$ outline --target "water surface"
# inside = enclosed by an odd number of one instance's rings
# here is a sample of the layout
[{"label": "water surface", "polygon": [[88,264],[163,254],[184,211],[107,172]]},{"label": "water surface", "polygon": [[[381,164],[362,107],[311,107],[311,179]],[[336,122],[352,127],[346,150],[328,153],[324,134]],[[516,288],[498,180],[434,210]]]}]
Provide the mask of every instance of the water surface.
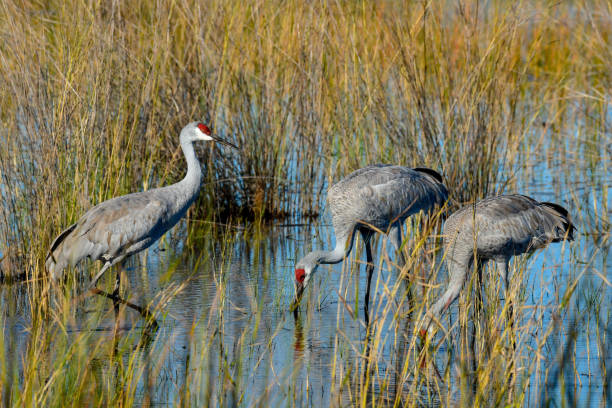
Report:
[{"label": "water surface", "polygon": [[[326,406],[333,404],[348,405],[355,397],[345,391],[351,387],[346,382],[360,383],[362,377],[364,357],[368,355],[363,304],[365,277],[360,241],[346,263],[320,267],[302,303],[297,322],[289,310],[294,293],[292,269],[297,259],[313,248],[333,248],[334,238],[328,213],[316,220],[306,220],[299,224],[278,223],[268,227],[218,227],[224,233],[194,239],[188,250],[183,238],[187,233],[185,221],[146,253],[126,264],[131,301],[161,306],[158,312],[160,327],[147,344],[135,348],[144,321],[132,311],[125,312],[119,324],[117,356],[125,365],[136,364],[141,375],[135,379],[137,400],[156,405],[174,405],[187,395],[190,402],[202,405]],[[605,194],[609,177],[607,163],[597,167],[588,180],[572,176],[589,172],[554,171],[557,165],[534,157],[524,166],[525,176],[517,181],[514,189],[542,201],[558,202],[570,209],[579,230],[572,244],[554,244],[531,257],[516,258],[512,272],[521,278],[520,287],[524,301],[518,325],[538,320],[528,337],[519,339],[522,364],[538,357],[539,363],[521,381],[529,381],[528,405],[575,395],[581,405],[605,406],[603,368],[612,366],[612,354],[601,355],[609,345],[612,291],[609,284],[612,268],[609,258],[609,236],[599,229],[605,216],[597,209],[612,208],[610,196]],[[384,238],[377,240],[377,265],[370,317],[379,327],[371,398],[383,387],[385,398],[398,394],[400,402],[412,398],[406,389],[394,389],[395,381],[411,373],[402,373],[403,363],[412,358],[407,351],[412,341],[414,317],[408,317],[405,299],[406,282],[390,297],[398,273],[392,251],[388,250]],[[113,343],[114,316],[110,302],[91,298],[77,307],[76,320],[66,328],[68,338],[88,331],[96,356],[92,370],[117,370],[117,365],[99,345]],[[2,305],[5,315],[5,339],[9,353],[22,356],[27,351],[29,319],[24,285],[2,287]],[[436,368],[442,372],[450,370],[449,381],[442,381],[442,394],[461,401],[458,349],[461,342],[456,324],[457,302],[443,322],[453,329],[449,340],[442,343],[435,357]],[[572,346],[576,364],[573,376],[566,376],[563,386],[554,378],[560,356],[572,336],[572,327],[578,328]],[[432,270],[437,270],[438,295],[446,283],[446,269],[438,267],[441,254],[434,251],[420,272],[426,281]],[[538,339],[550,327],[554,331],[539,356],[530,355],[529,348],[537,349]],[[560,297],[579,276],[578,284],[565,309],[559,314]],[[423,395],[428,405],[435,405],[440,399],[435,395]],[[418,300],[424,291],[418,286],[413,290]],[[426,248],[432,249],[437,241],[431,239]],[[487,305],[500,300],[488,296]],[[105,287],[113,286],[109,275]]]}]

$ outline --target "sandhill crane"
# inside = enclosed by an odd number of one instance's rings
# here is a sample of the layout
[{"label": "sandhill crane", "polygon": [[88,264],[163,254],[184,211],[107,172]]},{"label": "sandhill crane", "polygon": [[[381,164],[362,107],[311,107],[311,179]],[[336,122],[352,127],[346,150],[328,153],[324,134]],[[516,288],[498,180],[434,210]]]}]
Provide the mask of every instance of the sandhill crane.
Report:
[{"label": "sandhill crane", "polygon": [[[200,189],[202,171],[192,145],[193,141],[216,141],[236,149],[235,145],[212,135],[211,130],[200,122],[191,122],[180,131],[180,144],[187,163],[187,175],[179,182],[172,185],[143,192],[138,192],[110,199],[99,204],[89,210],[75,223],[62,232],[52,243],[46,259],[46,268],[55,282],[63,276],[63,272],[68,265],[73,266],[86,257],[104,262],[103,266],[93,279],[90,288],[93,290],[98,280],[108,269],[126,258],[147,248],[151,245],[180,220],[197,197]],[[109,297],[113,298],[116,311],[119,286],[120,273],[118,273],[114,293]]]},{"label": "sandhill crane", "polygon": [[428,329],[433,330],[432,319],[439,320],[442,314],[458,296],[461,288],[468,278],[468,272],[476,258],[478,265],[484,265],[489,259],[496,262],[507,292],[509,288],[508,271],[509,262],[512,256],[528,253],[547,246],[550,242],[569,241],[573,240],[574,226],[571,221],[567,210],[557,204],[537,201],[527,196],[515,194],[488,198],[462,208],[454,213],[446,220],[444,228],[444,241],[446,261],[450,281],[447,289],[428,312],[420,331],[421,336],[425,337]]},{"label": "sandhill crane", "polygon": [[370,239],[376,230],[389,231],[388,236],[396,251],[400,249],[402,223],[406,218],[421,211],[429,212],[436,206],[442,206],[447,201],[448,192],[439,173],[427,168],[409,168],[395,165],[375,164],[355,171],[331,187],[328,192],[327,201],[332,217],[332,222],[336,237],[335,249],[331,251],[312,251],[298,261],[295,268],[296,294],[294,309],[295,314],[303,292],[319,264],[333,264],[341,262],[351,251],[356,231],[362,235],[365,244],[367,260],[367,285],[364,309],[367,317],[371,277],[374,267]]}]

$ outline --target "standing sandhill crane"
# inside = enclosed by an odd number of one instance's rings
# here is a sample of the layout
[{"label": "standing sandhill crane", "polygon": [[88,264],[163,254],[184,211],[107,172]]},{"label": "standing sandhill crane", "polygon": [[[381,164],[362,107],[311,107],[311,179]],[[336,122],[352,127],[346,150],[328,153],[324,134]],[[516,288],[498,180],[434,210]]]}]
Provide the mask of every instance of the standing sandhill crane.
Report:
[{"label": "standing sandhill crane", "polygon": [[509,261],[512,256],[528,253],[547,246],[549,242],[569,241],[573,240],[574,226],[571,221],[567,210],[557,204],[537,201],[527,196],[515,194],[488,198],[462,208],[453,214],[446,220],[444,228],[444,241],[446,261],[450,281],[447,290],[430,309],[420,332],[421,336],[425,337],[428,331],[433,329],[431,323],[433,319],[439,320],[442,314],[458,296],[461,288],[467,280],[469,270],[476,258],[478,268],[489,260],[496,262],[507,292],[509,288],[508,271]]},{"label": "standing sandhill crane", "polygon": [[389,238],[396,250],[400,250],[402,223],[406,218],[421,211],[429,212],[437,205],[441,207],[448,199],[448,192],[442,181],[442,177],[436,171],[426,168],[409,168],[395,165],[375,164],[355,171],[331,187],[328,192],[327,200],[332,216],[332,222],[336,237],[336,248],[331,251],[312,251],[298,261],[295,268],[296,292],[294,307],[295,314],[304,290],[319,264],[333,264],[341,262],[351,251],[356,231],[362,234],[366,249],[367,264],[367,281],[366,296],[364,308],[367,316],[369,300],[370,283],[374,267],[370,239],[376,230],[389,231]]},{"label": "standing sandhill crane", "polygon": [[[112,266],[123,261],[127,257],[146,249],[177,223],[185,214],[198,195],[202,176],[202,171],[193,147],[193,141],[216,141],[236,149],[236,146],[213,135],[208,127],[198,122],[192,122],[183,128],[180,134],[180,142],[187,164],[187,173],[183,180],[172,185],[143,192],[134,193],[110,199],[99,204],[87,211],[77,222],[66,229],[53,241],[46,259],[46,267],[52,278],[56,281],[62,277],[64,269],[69,265],[73,266],[86,257],[104,262],[103,266],[91,283],[92,290],[101,276]],[[118,273],[113,299],[117,308],[120,273]]]}]

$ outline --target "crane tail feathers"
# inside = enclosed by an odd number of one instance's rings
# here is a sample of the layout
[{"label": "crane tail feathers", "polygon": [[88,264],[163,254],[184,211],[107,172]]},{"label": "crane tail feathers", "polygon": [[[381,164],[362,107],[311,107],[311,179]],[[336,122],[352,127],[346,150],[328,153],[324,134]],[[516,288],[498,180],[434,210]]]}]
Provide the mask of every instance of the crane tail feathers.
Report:
[{"label": "crane tail feathers", "polygon": [[428,168],[416,167],[418,168],[413,168],[413,170],[419,172],[427,174],[435,179],[438,183],[443,183],[443,178],[441,174],[436,171],[432,169]]},{"label": "crane tail feathers", "polygon": [[540,202],[540,205],[543,206],[548,207],[554,210],[564,217],[569,219],[569,214],[567,210],[563,207],[557,204],[548,202]]},{"label": "crane tail feathers", "polygon": [[573,241],[574,237],[575,227],[571,221],[568,211],[563,207],[557,204],[548,202],[542,202],[538,204],[546,209],[550,212],[557,216],[560,219],[563,226],[563,230],[559,232],[558,236],[552,242],[559,242],[563,240]]}]

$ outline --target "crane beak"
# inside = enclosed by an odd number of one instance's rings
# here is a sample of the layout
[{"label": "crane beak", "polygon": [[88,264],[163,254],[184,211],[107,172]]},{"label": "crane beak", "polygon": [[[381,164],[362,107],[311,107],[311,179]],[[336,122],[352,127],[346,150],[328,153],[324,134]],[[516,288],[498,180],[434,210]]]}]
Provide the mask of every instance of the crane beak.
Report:
[{"label": "crane beak", "polygon": [[297,283],[296,288],[296,295],[295,299],[296,303],[299,303],[301,300],[302,295],[304,290],[304,286],[303,283]]},{"label": "crane beak", "polygon": [[226,146],[230,147],[234,149],[239,150],[238,146],[232,143],[220,138],[216,136],[210,135],[210,136],[213,140],[214,141]]},{"label": "crane beak", "polygon": [[297,318],[298,313],[298,309],[304,289],[304,285],[301,283],[297,283],[296,286],[296,293],[295,298],[292,304],[291,309],[294,313],[294,317]]}]

